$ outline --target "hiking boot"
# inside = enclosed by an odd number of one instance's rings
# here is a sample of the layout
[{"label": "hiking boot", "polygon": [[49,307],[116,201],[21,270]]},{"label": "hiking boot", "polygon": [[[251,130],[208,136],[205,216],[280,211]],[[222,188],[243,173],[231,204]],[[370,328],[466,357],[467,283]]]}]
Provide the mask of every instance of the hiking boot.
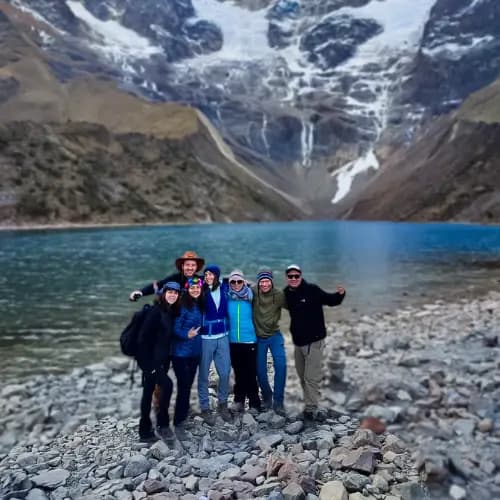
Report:
[{"label": "hiking boot", "polygon": [[317,422],[325,422],[328,416],[326,411],[322,409],[318,409],[316,412],[315,417],[314,417]]},{"label": "hiking boot", "polygon": [[267,411],[271,409],[273,406],[272,397],[268,398],[263,398],[262,405],[262,407],[263,411]]},{"label": "hiking boot", "polygon": [[215,417],[212,412],[208,409],[201,411],[201,416],[204,421],[207,425],[212,426],[215,424]]},{"label": "hiking boot", "polygon": [[249,410],[247,411],[253,416],[255,416],[262,412],[262,410],[261,406],[250,406]]},{"label": "hiking boot", "polygon": [[175,436],[173,432],[169,426],[165,426],[163,427],[159,427],[157,433],[158,431],[158,436],[164,441],[168,443],[173,443],[175,440]]},{"label": "hiking boot", "polygon": [[217,411],[218,413],[225,422],[230,422],[232,421],[232,417],[227,405],[227,402],[220,402],[217,407]]},{"label": "hiking boot", "polygon": [[238,413],[244,411],[244,404],[241,402],[237,402],[235,400],[232,404],[231,409],[232,412]]},{"label": "hiking boot", "polygon": [[302,415],[304,422],[313,422],[315,419],[315,415],[313,410],[304,410],[303,414]]},{"label": "hiking boot", "polygon": [[184,441],[189,440],[189,437],[186,430],[184,423],[181,423],[176,426],[175,427],[175,434],[179,440],[180,441]]},{"label": "hiking boot", "polygon": [[141,442],[148,443],[152,443],[158,440],[153,430],[151,429],[147,431],[140,431],[139,434],[139,438]]},{"label": "hiking boot", "polygon": [[281,416],[286,417],[286,411],[284,405],[280,403],[274,403],[273,407],[273,411],[278,415]]}]

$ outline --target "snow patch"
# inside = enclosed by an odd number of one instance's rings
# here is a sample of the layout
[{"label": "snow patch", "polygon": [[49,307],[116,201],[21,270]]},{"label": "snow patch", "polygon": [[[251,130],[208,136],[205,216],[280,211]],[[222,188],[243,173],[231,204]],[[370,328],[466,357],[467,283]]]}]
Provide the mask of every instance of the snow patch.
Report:
[{"label": "snow patch", "polygon": [[223,61],[249,61],[260,60],[275,52],[269,46],[267,36],[269,22],[266,18],[267,9],[252,11],[238,6],[231,2],[221,2],[217,0],[191,0],[196,13],[196,18],[192,21],[205,20],[217,25],[222,30],[223,38],[223,46],[219,51],[206,55],[198,56],[195,60],[197,64],[204,62],[208,63],[212,62],[219,63]]},{"label": "snow patch", "polygon": [[437,56],[446,58],[450,60],[458,60],[465,54],[475,47],[489,43],[495,40],[494,36],[488,35],[481,37],[474,37],[464,44],[452,43],[446,43],[429,48],[424,48],[421,52],[430,57],[435,57]]},{"label": "snow patch", "polygon": [[[79,2],[75,0],[65,0],[74,15],[89,26],[96,36],[97,42],[91,45],[92,47],[101,51],[108,57],[115,61],[124,61],[131,58],[138,59],[142,59],[147,58],[154,54],[161,53],[163,49],[151,45],[149,40],[139,35],[134,31],[123,26],[118,22],[113,20],[103,21],[97,18],[90,12]],[[127,69],[132,69],[131,66],[126,66]]]},{"label": "snow patch", "polygon": [[377,170],[379,167],[379,163],[373,150],[371,150],[363,156],[346,164],[333,173],[332,176],[337,178],[337,190],[335,195],[331,202],[333,204],[337,203],[345,197],[350,191],[355,176],[366,171],[371,168]]}]

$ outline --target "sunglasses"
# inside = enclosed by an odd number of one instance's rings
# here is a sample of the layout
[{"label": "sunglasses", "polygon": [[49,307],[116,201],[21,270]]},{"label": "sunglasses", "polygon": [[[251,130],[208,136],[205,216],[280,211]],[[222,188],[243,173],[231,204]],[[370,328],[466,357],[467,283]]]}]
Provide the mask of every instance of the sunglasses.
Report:
[{"label": "sunglasses", "polygon": [[295,280],[299,279],[302,276],[299,274],[288,274],[287,277],[288,279]]},{"label": "sunglasses", "polygon": [[239,285],[244,283],[243,280],[233,280],[229,282],[232,285],[238,284]]}]

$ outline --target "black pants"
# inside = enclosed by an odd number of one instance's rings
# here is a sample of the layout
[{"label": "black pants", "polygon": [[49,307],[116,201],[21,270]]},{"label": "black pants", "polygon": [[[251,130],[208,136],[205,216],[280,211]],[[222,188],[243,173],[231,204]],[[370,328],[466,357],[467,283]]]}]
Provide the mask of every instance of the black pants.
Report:
[{"label": "black pants", "polygon": [[190,405],[190,396],[191,390],[199,363],[199,357],[172,357],[172,363],[177,382],[177,393],[175,410],[174,415],[174,425],[176,426],[182,423],[187,418]]},{"label": "black pants", "polygon": [[231,363],[233,368],[235,377],[234,394],[234,402],[245,404],[246,398],[248,398],[250,407],[259,408],[261,404],[258,391],[257,374],[257,343],[230,343],[230,349]]},{"label": "black pants", "polygon": [[143,391],[141,401],[141,415],[139,425],[139,432],[141,436],[145,436],[152,430],[152,424],[150,418],[151,405],[152,401],[152,396],[156,385],[160,386],[159,411],[157,421],[158,426],[163,427],[169,425],[169,416],[168,412],[173,388],[173,383],[167,373],[165,367],[157,370],[152,374],[143,373]]}]

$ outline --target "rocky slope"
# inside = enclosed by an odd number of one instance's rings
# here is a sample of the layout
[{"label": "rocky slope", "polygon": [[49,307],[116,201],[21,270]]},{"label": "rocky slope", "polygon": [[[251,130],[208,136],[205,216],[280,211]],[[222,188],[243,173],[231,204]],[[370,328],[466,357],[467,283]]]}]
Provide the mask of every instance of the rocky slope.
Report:
[{"label": "rocky slope", "polygon": [[300,218],[303,212],[293,200],[259,179],[240,162],[236,161],[213,127],[198,111],[175,104],[152,104],[118,89],[109,81],[81,75],[67,82],[58,80],[53,71],[54,60],[45,57],[21,29],[17,17],[15,24],[8,15],[13,13],[4,6],[0,13],[0,175],[2,179],[0,194],[0,223],[4,225],[84,223],[187,222],[261,220]]},{"label": "rocky slope", "polygon": [[356,189],[329,214],[345,218],[426,221],[463,221],[500,223],[500,178],[498,174],[500,167],[500,80],[473,95],[455,112],[435,121],[416,141],[410,148],[398,148],[385,153],[388,158],[383,168],[363,186]]},{"label": "rocky slope", "polygon": [[[327,421],[304,425],[299,416],[301,393],[294,369],[290,367],[286,391],[287,418],[268,412],[255,416],[246,413],[235,416],[232,422],[209,427],[196,415],[190,419],[189,439],[167,445],[161,441],[149,448],[137,442],[136,434],[139,388],[129,389],[126,359],[113,359],[59,376],[43,376],[2,387],[0,395],[0,494],[5,498],[51,499],[76,498],[184,500],[243,498],[330,500],[490,500],[500,496],[500,439],[498,398],[500,389],[498,367],[500,294],[493,292],[486,297],[452,303],[441,302],[329,325],[328,352],[324,396],[329,408]],[[217,399],[211,386],[212,404]]]}]

